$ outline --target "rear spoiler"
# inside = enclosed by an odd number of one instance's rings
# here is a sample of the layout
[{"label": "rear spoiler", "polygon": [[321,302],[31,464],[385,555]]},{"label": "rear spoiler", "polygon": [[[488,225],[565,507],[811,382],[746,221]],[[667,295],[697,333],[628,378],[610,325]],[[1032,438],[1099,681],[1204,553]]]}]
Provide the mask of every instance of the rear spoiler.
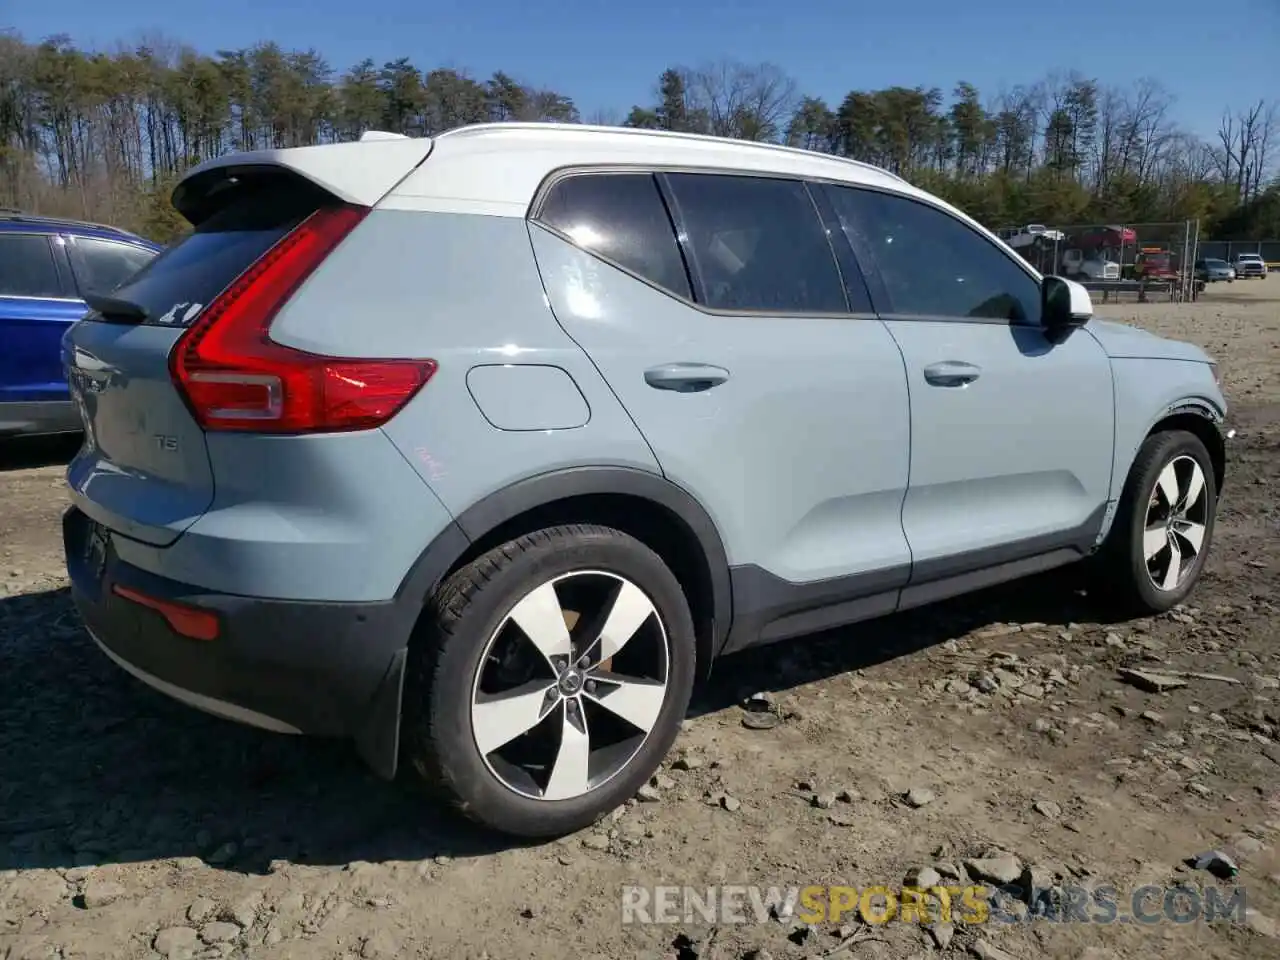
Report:
[{"label": "rear spoiler", "polygon": [[191,169],[178,184],[171,197],[174,208],[192,224],[198,224],[218,206],[212,196],[229,180],[273,171],[286,170],[309,181],[344,202],[371,208],[425,160],[431,151],[434,142],[429,138],[387,137],[383,135],[345,143],[233,153],[208,160]]}]

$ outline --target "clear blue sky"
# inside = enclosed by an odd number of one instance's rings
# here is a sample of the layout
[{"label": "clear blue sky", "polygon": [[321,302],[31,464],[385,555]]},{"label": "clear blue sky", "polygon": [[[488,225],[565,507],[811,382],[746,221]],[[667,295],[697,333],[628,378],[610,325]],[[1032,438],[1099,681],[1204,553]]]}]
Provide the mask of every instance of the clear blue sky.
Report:
[{"label": "clear blue sky", "polygon": [[634,102],[649,102],[656,77],[665,66],[725,58],[775,62],[796,78],[804,92],[837,102],[848,89],[920,84],[949,90],[964,78],[985,94],[1072,67],[1107,84],[1126,85],[1143,76],[1157,78],[1178,98],[1174,113],[1185,129],[1211,138],[1224,105],[1280,96],[1280,0],[1082,0],[645,0],[542,0],[187,0],[0,0],[0,18],[30,41],[65,32],[81,47],[106,49],[156,31],[207,52],[271,39],[289,48],[316,48],[340,71],[367,56],[379,63],[406,55],[421,67],[453,66],[482,78],[501,68],[524,82],[556,89],[573,97],[584,115],[611,107],[621,117]]}]

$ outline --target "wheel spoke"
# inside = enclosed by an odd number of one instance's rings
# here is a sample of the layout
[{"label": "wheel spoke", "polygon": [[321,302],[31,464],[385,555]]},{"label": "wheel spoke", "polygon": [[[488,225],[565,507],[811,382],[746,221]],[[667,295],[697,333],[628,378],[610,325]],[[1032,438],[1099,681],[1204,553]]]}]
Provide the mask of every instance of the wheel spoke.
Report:
[{"label": "wheel spoke", "polygon": [[547,696],[547,692],[555,686],[544,681],[535,681],[496,695],[477,694],[472,713],[473,732],[480,752],[487,755],[532,729],[543,720],[555,700]]},{"label": "wheel spoke", "polygon": [[1187,488],[1178,509],[1179,513],[1185,514],[1197,503],[1204,491],[1204,475],[1198,464],[1193,462],[1192,469]]},{"label": "wheel spoke", "polygon": [[623,581],[609,611],[608,616],[598,638],[599,650],[598,661],[608,660],[617,654],[635,634],[642,624],[656,612],[652,603],[640,589],[628,581]]},{"label": "wheel spoke", "polygon": [[605,672],[596,672],[590,675],[599,683],[594,693],[586,694],[592,701],[646,733],[653,729],[665,701],[666,693],[666,684],[656,681],[627,677]]},{"label": "wheel spoke", "polygon": [[1167,546],[1168,538],[1164,525],[1146,527],[1144,532],[1143,541],[1144,557],[1148,562]]},{"label": "wheel spoke", "polygon": [[1201,551],[1206,531],[1206,525],[1187,521],[1175,524],[1175,533],[1184,540],[1191,548],[1192,555],[1198,555]]},{"label": "wheel spoke", "polygon": [[471,709],[472,737],[488,773],[509,790],[530,800],[564,801],[589,795],[627,769],[654,731],[666,701],[671,652],[662,617],[645,589],[620,575],[586,566],[547,579],[520,598],[488,637],[473,681]]},{"label": "wheel spoke", "polygon": [[510,617],[521,629],[529,639],[551,663],[553,657],[570,657],[572,653],[570,635],[553,583],[548,582],[537,588],[524,597],[511,612]]},{"label": "wheel spoke", "polygon": [[1157,481],[1157,487],[1161,492],[1170,511],[1174,510],[1179,501],[1179,494],[1178,483],[1174,463],[1170,462],[1162,470]]},{"label": "wheel spoke", "polygon": [[561,708],[563,720],[562,725],[561,741],[543,797],[548,800],[568,799],[586,793],[589,788],[589,766],[590,742],[585,715],[580,708],[571,713],[569,709],[571,701],[566,701]]},{"label": "wheel spoke", "polygon": [[1181,551],[1176,538],[1170,537],[1168,543],[1170,555],[1167,569],[1161,583],[1161,589],[1168,591],[1173,589],[1177,586],[1181,570]]}]

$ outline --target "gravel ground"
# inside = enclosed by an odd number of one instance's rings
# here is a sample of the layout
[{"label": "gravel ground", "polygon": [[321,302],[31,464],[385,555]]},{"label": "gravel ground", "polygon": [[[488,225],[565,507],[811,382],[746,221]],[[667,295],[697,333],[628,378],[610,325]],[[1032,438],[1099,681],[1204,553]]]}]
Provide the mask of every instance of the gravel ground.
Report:
[{"label": "gravel ground", "polygon": [[[442,957],[913,958],[933,955],[1069,959],[1280,957],[1280,653],[1277,649],[1277,573],[1280,569],[1280,277],[1212,288],[1198,303],[1110,306],[1107,315],[1202,344],[1222,361],[1238,430],[1209,570],[1189,605],[1162,618],[1105,624],[1069,576],[1060,573],[844,631],[729,658],[699,695],[677,749],[653,790],[585,833],[551,844],[514,847],[425,806],[409,789],[372,779],[345,746],[248,731],[164,700],[116,669],[87,641],[67,597],[58,541],[65,447],[9,447],[0,476],[0,958],[64,957]],[[667,925],[622,925],[621,884],[898,885],[924,867],[946,876],[1019,876],[1047,886],[1116,887],[1122,895],[1143,884],[1239,885],[1249,909],[1243,922],[962,924],[802,924],[796,916],[714,926],[694,918]],[[1240,877],[1225,884],[1183,862],[1208,849],[1234,857]],[[1181,686],[1153,694],[1124,679],[1124,667],[1176,677]],[[774,723],[747,716],[742,702],[761,690]]]}]

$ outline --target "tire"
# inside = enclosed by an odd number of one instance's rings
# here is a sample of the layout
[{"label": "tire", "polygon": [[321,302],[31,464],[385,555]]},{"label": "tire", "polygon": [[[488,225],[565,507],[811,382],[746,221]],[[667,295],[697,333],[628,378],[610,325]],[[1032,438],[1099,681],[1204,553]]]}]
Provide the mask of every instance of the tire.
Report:
[{"label": "tire", "polygon": [[[1130,470],[1113,524],[1095,565],[1098,587],[1128,615],[1147,615],[1165,612],[1183,601],[1192,593],[1202,572],[1211,544],[1217,504],[1216,482],[1211,459],[1201,439],[1184,430],[1155,433],[1143,443]],[[1170,523],[1166,491],[1170,476],[1177,480],[1173,516],[1184,518]],[[1198,471],[1201,491],[1182,510],[1180,501],[1196,488],[1190,477]],[[1171,543],[1178,547],[1180,562],[1177,576],[1170,575]],[[1191,549],[1199,539],[1198,549]],[[1172,475],[1165,473],[1172,466]]]},{"label": "tire", "polygon": [[[436,593],[411,644],[405,683],[403,728],[405,756],[430,790],[473,821],[515,837],[540,838],[561,836],[583,828],[633,796],[658,767],[674,741],[689,704],[695,672],[695,633],[688,604],[676,577],[650,548],[616,529],[592,525],[567,525],[536,531],[493,548],[451,576]],[[512,714],[510,692],[519,688],[521,709]],[[590,667],[579,672],[588,643]],[[532,723],[530,732],[508,736]],[[602,634],[607,621],[619,627]],[[613,754],[595,752],[610,744]]]}]

